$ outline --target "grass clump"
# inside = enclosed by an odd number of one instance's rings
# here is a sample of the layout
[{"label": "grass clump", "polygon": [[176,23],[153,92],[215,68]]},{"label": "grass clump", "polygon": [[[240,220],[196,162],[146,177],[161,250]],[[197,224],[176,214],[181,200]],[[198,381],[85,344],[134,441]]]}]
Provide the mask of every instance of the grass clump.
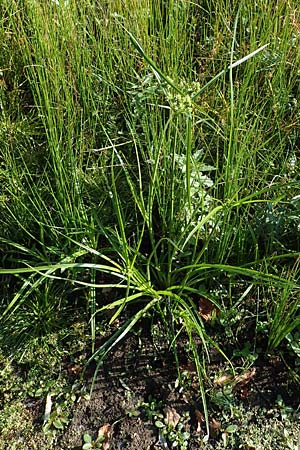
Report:
[{"label": "grass clump", "polygon": [[[296,3],[279,1],[275,6],[258,0],[255,5],[200,2],[172,1],[160,2],[86,2],[81,6],[72,1],[26,2],[2,1],[0,80],[0,164],[1,264],[0,273],[2,277],[1,342],[9,335],[16,347],[62,329],[84,311],[90,326],[92,357],[99,365],[113,347],[130,332],[144,316],[152,316],[164,325],[170,347],[177,359],[177,341],[181,335],[187,336],[191,355],[195,361],[208,431],[208,416],[203,378],[212,346],[225,355],[209,323],[212,318],[222,330],[221,319],[241,310],[250,309],[249,333],[262,342],[270,353],[281,347],[299,327],[299,293],[298,270],[299,244],[299,161],[299,28]],[[96,345],[96,324],[108,315],[110,324],[122,319],[115,333],[98,349]],[[114,290],[110,299],[104,298],[103,290]],[[267,323],[261,336],[259,330],[260,323]]]}]

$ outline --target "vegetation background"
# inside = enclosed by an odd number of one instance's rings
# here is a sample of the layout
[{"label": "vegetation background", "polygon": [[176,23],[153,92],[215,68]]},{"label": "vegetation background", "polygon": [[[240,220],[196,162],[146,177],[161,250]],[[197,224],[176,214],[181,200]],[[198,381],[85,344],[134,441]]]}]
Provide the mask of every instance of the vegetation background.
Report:
[{"label": "vegetation background", "polygon": [[[300,43],[299,5],[296,0],[251,1],[126,0],[77,2],[72,0],[0,0],[0,234],[1,318],[0,341],[4,360],[20,361],[42,346],[45,356],[50,349],[42,343],[50,336],[64,337],[82,320],[88,325],[91,356],[99,364],[120,341],[145,317],[151,317],[150,335],[160,323],[177,362],[177,343],[183,335],[188,338],[188,354],[195,361],[207,425],[208,415],[203,374],[213,346],[230,361],[231,356],[220,344],[225,341],[240,349],[247,340],[252,355],[259,348],[270,355],[278,351],[290,353],[297,368],[300,349],[299,273],[300,231],[299,129]],[[108,324],[113,326],[110,337],[99,347],[96,340]],[[199,337],[204,348],[199,354],[197,343]]]}]

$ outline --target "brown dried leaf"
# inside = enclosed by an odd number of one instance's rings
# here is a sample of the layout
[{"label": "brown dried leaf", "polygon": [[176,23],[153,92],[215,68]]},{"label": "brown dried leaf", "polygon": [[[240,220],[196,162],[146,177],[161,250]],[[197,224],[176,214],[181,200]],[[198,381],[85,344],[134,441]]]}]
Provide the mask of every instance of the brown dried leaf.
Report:
[{"label": "brown dried leaf", "polygon": [[198,433],[202,433],[202,426],[205,421],[205,418],[203,414],[197,409],[195,411],[195,415],[197,422],[197,427],[196,432]]},{"label": "brown dried leaf", "polygon": [[210,321],[212,318],[214,310],[217,314],[219,314],[219,311],[213,303],[209,300],[203,297],[202,296],[199,300],[198,307],[200,316],[206,321]]},{"label": "brown dried leaf", "polygon": [[256,372],[256,368],[255,367],[253,368],[248,370],[242,374],[234,376],[230,374],[225,374],[221,376],[214,381],[214,385],[220,387],[226,384],[232,383],[235,385],[235,389],[238,388],[238,389],[243,387],[247,385],[249,382],[254,376]]},{"label": "brown dried leaf", "polygon": [[179,422],[181,417],[177,412],[175,409],[175,408],[167,406],[165,409],[166,419],[166,421],[167,425],[172,426],[173,428],[177,428],[176,427]]},{"label": "brown dried leaf", "polygon": [[234,379],[233,375],[229,374],[225,374],[221,376],[214,381],[214,385],[215,385],[220,387],[226,384],[231,383]]},{"label": "brown dried leaf", "polygon": [[211,419],[211,421],[209,423],[210,434],[212,438],[216,437],[218,433],[221,428],[221,422],[220,422],[215,419]]},{"label": "brown dried leaf", "polygon": [[75,376],[81,373],[82,371],[82,367],[80,365],[76,364],[69,364],[67,367],[68,374],[71,376]]},{"label": "brown dried leaf", "polygon": [[256,372],[256,368],[254,366],[253,368],[248,370],[242,374],[234,377],[234,382],[240,387],[242,387],[249,383],[249,382],[254,376]]},{"label": "brown dried leaf", "polygon": [[183,393],[182,395],[182,399],[186,404],[190,404],[190,394],[186,393]]},{"label": "brown dried leaf", "polygon": [[215,431],[220,429],[221,427],[221,422],[213,418],[210,423],[211,428]]},{"label": "brown dried leaf", "polygon": [[[249,393],[249,391],[247,387],[241,387],[239,391],[240,398],[244,399],[248,397]],[[237,390],[236,388],[235,390]]]},{"label": "brown dried leaf", "polygon": [[[110,442],[112,435],[111,425],[107,423],[98,429],[98,438],[101,438],[102,448],[104,450],[109,450],[110,446]],[[102,440],[103,438],[104,436],[104,440]]]}]

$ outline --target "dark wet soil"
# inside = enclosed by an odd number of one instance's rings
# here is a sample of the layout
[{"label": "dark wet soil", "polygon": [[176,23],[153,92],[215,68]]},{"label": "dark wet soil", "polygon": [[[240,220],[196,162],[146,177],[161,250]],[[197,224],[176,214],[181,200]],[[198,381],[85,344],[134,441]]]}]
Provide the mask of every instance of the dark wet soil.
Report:
[{"label": "dark wet soil", "polygon": [[[112,428],[112,435],[110,441],[110,449],[149,449],[160,448],[158,430],[151,419],[147,418],[147,408],[142,405],[148,403],[154,398],[157,405],[157,412],[164,409],[159,407],[159,401],[165,406],[169,404],[176,407],[180,411],[189,410],[189,406],[180,393],[174,389],[175,382],[178,377],[178,373],[172,353],[163,350],[162,353],[157,353],[147,339],[138,339],[131,337],[113,353],[109,357],[104,364],[98,371],[90,400],[83,400],[75,407],[72,421],[64,437],[62,445],[67,449],[80,449],[82,445],[82,437],[84,433],[88,433],[96,439],[98,430],[105,424],[109,424]],[[94,368],[89,372],[92,376]],[[180,359],[184,361],[183,354]]]},{"label": "dark wet soil", "polygon": [[[91,399],[78,398],[72,409],[72,418],[56,450],[70,449],[77,450],[82,449],[84,433],[89,433],[95,440],[102,427],[108,424],[110,428],[109,441],[107,449],[155,450],[172,448],[172,443],[163,437],[155,423],[155,414],[149,413],[150,404],[154,404],[155,413],[160,413],[162,422],[166,417],[166,408],[175,411],[181,419],[187,414],[188,419],[184,421],[183,431],[190,433],[188,449],[193,450],[205,448],[201,443],[205,434],[205,424],[199,418],[204,411],[194,366],[183,351],[185,342],[178,354],[179,370],[184,376],[185,383],[182,387],[176,383],[178,372],[173,355],[166,347],[159,350],[146,338],[131,336],[110,354],[97,373]],[[224,401],[240,404],[247,408],[263,408],[271,410],[279,394],[284,400],[285,404],[296,408],[299,401],[299,387],[289,376],[285,365],[280,357],[267,358],[264,354],[254,362],[255,374],[244,384],[237,384],[228,390],[228,386],[214,386],[213,381],[217,374],[222,374],[229,365],[213,350],[212,357],[213,362],[208,366],[206,374],[203,378],[208,400],[209,418],[218,417],[217,429],[212,429],[211,444],[217,437],[222,417],[222,402],[214,402],[214,397],[220,399],[224,393]],[[85,375],[89,381],[85,384],[89,390],[95,369],[95,363]],[[203,351],[199,344],[199,352]]]}]

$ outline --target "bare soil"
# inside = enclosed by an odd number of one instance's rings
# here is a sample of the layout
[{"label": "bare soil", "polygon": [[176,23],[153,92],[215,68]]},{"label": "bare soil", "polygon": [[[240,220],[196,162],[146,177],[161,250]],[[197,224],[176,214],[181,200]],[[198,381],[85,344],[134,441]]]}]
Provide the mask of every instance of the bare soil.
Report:
[{"label": "bare soil", "polygon": [[[154,398],[164,418],[168,409],[176,412],[181,418],[188,412],[189,420],[185,421],[184,428],[190,434],[188,450],[207,449],[201,443],[205,433],[205,424],[199,420],[199,413],[203,415],[203,406],[199,392],[195,368],[185,355],[183,342],[178,354],[179,370],[187,375],[189,382],[183,387],[177,386],[178,373],[173,354],[165,348],[156,349],[148,337],[131,336],[111,354],[97,373],[91,398],[87,400],[82,398],[74,404],[71,414],[71,420],[60,442],[55,448],[59,450],[78,450],[82,448],[84,433],[89,433],[95,440],[100,429],[108,423],[111,431],[106,448],[112,450],[129,449],[133,450],[142,449],[146,450],[171,449],[171,443],[162,437],[153,417],[149,417],[145,403],[149,405]],[[287,368],[280,357],[267,358],[263,354],[253,365],[255,375],[244,384],[237,384],[232,390],[233,396],[229,401],[243,405],[246,409],[265,408],[271,416],[276,400],[280,394],[285,404],[297,409],[299,405],[299,386],[289,377]],[[220,437],[222,424],[222,406],[216,404],[211,400],[215,394],[226,390],[224,386],[215,387],[212,382],[217,372],[221,374],[225,363],[218,354],[212,352],[213,361],[207,370],[207,378],[203,380],[208,393],[209,411],[211,429],[210,448],[214,447]],[[86,374],[89,388],[95,369],[94,365]]]}]

